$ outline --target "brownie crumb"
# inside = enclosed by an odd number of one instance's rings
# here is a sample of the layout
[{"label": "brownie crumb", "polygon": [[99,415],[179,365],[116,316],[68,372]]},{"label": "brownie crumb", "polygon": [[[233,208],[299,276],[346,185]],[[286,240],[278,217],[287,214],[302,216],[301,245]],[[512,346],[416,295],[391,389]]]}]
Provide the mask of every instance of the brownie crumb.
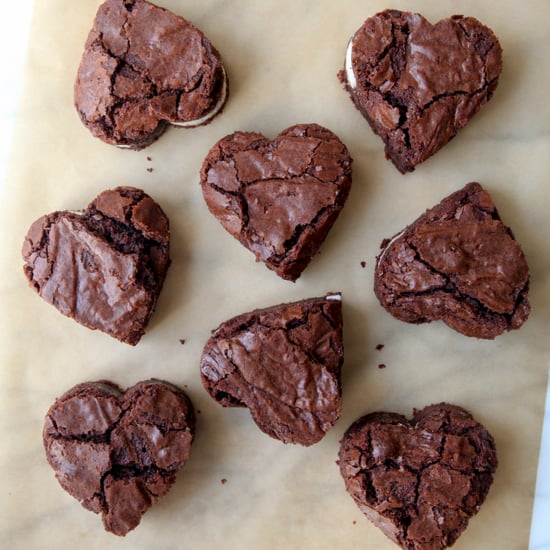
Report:
[{"label": "brownie crumb", "polygon": [[183,345],[187,342],[186,341],[185,339],[179,339],[180,344]]},{"label": "brownie crumb", "polygon": [[384,369],[386,368],[386,364],[381,363],[381,364],[378,365],[379,370],[380,369]]},{"label": "brownie crumb", "polygon": [[152,161],[152,157],[148,156],[147,157],[147,161],[150,161],[148,162]]},{"label": "brownie crumb", "polygon": [[146,168],[147,172],[151,173],[152,171],[153,173],[153,168],[147,168],[147,170]]},{"label": "brownie crumb", "polygon": [[381,350],[384,348],[384,344],[377,344],[376,346],[376,350],[380,351]]},{"label": "brownie crumb", "polygon": [[227,479],[226,478],[222,478],[221,480],[221,484],[224,485],[227,483]]},{"label": "brownie crumb", "polygon": [[360,264],[362,268],[365,268],[366,267],[366,263],[365,261],[361,261]]}]

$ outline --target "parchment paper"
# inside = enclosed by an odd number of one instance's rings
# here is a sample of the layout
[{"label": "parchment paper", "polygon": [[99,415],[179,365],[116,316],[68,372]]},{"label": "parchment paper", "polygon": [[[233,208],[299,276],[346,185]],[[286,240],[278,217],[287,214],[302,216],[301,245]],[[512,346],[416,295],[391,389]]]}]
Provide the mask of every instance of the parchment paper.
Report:
[{"label": "parchment paper", "polygon": [[[192,130],[170,129],[157,143],[140,152],[120,150],[94,139],[81,124],[72,103],[73,78],[99,1],[36,0],[25,79],[7,184],[2,192],[0,369],[1,483],[0,545],[5,548],[45,549],[100,548],[350,549],[389,550],[396,547],[362,515],[345,491],[336,463],[339,439],[352,421],[371,410],[388,410],[407,414],[432,402],[448,401],[468,408],[495,436],[500,460],[495,482],[482,509],[456,544],[456,549],[483,548],[516,549],[527,547],[550,349],[549,143],[550,32],[550,4],[547,0],[397,1],[329,1],[164,0],[157,2],[196,23],[222,53],[230,80],[231,96],[223,114],[206,127]],[[387,7],[417,11],[433,22],[458,12],[477,17],[496,32],[504,49],[504,70],[494,98],[449,145],[406,177],[384,159],[383,146],[354,107],[335,76],[342,66],[348,39],[366,18]],[[99,517],[85,510],[58,485],[43,453],[41,434],[44,415],[55,398],[78,382],[108,378],[125,387],[155,375],[186,388],[198,411],[197,435],[191,458],[168,496],[145,515],[140,526],[123,540],[104,532]],[[522,329],[486,342],[456,334],[440,322],[416,327],[397,321],[381,308],[372,292],[374,260],[380,244],[441,199],[474,179],[489,189],[504,220],[522,245],[531,268],[532,315]],[[101,190],[119,185],[140,186],[163,206],[171,221],[173,261],[158,306],[144,338],[135,349],[65,318],[28,288],[21,268],[20,247],[29,225],[40,215],[56,210],[84,208]],[[322,123],[340,136],[354,157],[353,185],[349,201],[318,255],[295,285],[280,279],[227,234],[206,209],[198,181],[198,170],[209,148],[221,137],[238,129],[262,132],[272,138],[289,125],[306,122]],[[259,432],[246,409],[223,410],[204,392],[199,379],[199,357],[211,330],[231,316],[256,308],[320,295],[328,291],[343,291],[346,353],[343,374],[344,416],[319,444],[309,448],[286,446]]]}]

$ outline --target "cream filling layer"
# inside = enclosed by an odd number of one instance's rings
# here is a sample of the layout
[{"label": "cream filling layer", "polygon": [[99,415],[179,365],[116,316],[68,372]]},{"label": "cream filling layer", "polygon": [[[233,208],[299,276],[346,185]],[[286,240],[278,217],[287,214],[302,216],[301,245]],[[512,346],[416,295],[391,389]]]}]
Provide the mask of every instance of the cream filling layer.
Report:
[{"label": "cream filling layer", "polygon": [[345,66],[346,78],[348,83],[351,88],[355,89],[357,85],[357,80],[354,72],[352,63],[353,47],[353,36],[349,42],[347,47],[345,61]]}]

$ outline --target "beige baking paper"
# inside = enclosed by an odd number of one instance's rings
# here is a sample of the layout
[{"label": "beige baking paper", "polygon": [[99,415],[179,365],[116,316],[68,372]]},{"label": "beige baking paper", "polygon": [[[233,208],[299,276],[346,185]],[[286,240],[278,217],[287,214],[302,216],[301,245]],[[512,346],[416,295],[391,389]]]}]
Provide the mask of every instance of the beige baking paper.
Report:
[{"label": "beige baking paper", "polygon": [[[168,130],[153,146],[139,152],[118,149],[94,139],[82,125],[73,107],[72,88],[83,45],[99,2],[91,0],[36,0],[25,78],[7,183],[2,192],[0,371],[1,486],[0,547],[13,549],[136,548],[187,549],[351,549],[390,550],[396,547],[362,515],[346,492],[335,461],[341,436],[352,421],[371,410],[388,410],[407,414],[432,402],[448,401],[468,408],[495,436],[501,463],[486,503],[456,544],[456,550],[527,548],[550,350],[549,112],[550,4],[547,0],[396,1],[266,0],[259,2],[240,0],[163,0],[158,3],[187,18],[205,32],[223,55],[230,81],[230,98],[223,114],[205,128]],[[504,51],[504,70],[494,98],[451,143],[411,174],[403,176],[384,158],[383,146],[354,107],[335,76],[343,64],[347,41],[366,18],[387,7],[417,11],[433,22],[458,12],[476,17],[496,31]],[[146,514],[138,528],[122,539],[103,531],[100,517],[88,512],[60,488],[44,456],[41,434],[44,415],[55,398],[78,382],[108,378],[125,387],[154,375],[186,388],[198,411],[197,435],[191,458],[168,496]],[[416,327],[395,320],[380,307],[372,291],[374,261],[383,238],[392,236],[424,211],[469,181],[479,181],[491,192],[502,217],[522,245],[531,268],[532,315],[523,328],[486,342],[467,338],[438,323]],[[163,206],[171,221],[173,261],[158,306],[145,336],[135,349],[65,318],[27,287],[19,251],[29,224],[42,214],[56,210],[84,208],[100,191],[119,185],[140,186]],[[262,132],[271,138],[289,125],[314,121],[330,128],[346,143],[354,159],[351,197],[318,255],[295,284],[281,280],[227,234],[206,209],[197,177],[203,158],[216,140],[238,129]],[[231,316],[259,307],[321,295],[328,291],[343,292],[345,344],[342,418],[320,443],[310,448],[286,446],[259,432],[246,409],[222,409],[202,390],[198,359],[211,330]]]}]

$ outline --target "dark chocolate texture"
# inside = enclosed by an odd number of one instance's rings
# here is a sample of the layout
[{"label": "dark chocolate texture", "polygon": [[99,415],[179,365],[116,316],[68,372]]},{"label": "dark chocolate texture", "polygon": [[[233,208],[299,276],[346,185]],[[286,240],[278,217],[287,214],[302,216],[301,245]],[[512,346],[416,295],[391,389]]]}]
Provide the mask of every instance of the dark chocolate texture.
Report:
[{"label": "dark chocolate texture", "polygon": [[368,414],[352,424],[342,439],[339,454],[339,467],[347,490],[363,513],[391,539],[405,550],[441,550],[453,544],[466,528],[470,518],[478,512],[488,493],[497,465],[497,458],[494,440],[487,430],[462,408],[444,403],[439,403],[415,412],[411,421],[399,414],[383,412]]},{"label": "dark chocolate texture", "polygon": [[186,20],[145,0],[107,0],[99,8],[87,40],[74,87],[75,105],[82,121],[92,134],[110,144],[138,149],[147,146],[161,135],[168,123],[195,126],[208,122],[220,111],[227,96],[227,81],[220,55],[203,33]]},{"label": "dark chocolate texture", "polygon": [[427,211],[403,231],[381,245],[382,251],[376,262],[374,290],[382,306],[396,318],[411,323],[420,323],[442,320],[453,329],[468,336],[491,339],[505,331],[519,328],[528,318],[530,311],[528,295],[529,269],[521,248],[509,228],[503,224],[491,197],[478,183],[469,183],[462,189],[445,198],[440,204]]},{"label": "dark chocolate texture", "polygon": [[233,318],[221,324],[205,345],[201,360],[201,377],[205,388],[214,399],[225,407],[248,407],[255,422],[263,432],[286,443],[295,443],[307,446],[317,443],[341,416],[341,371],[343,353],[341,298],[339,294],[320,298],[315,298],[253,311]]},{"label": "dark chocolate texture", "polygon": [[350,82],[345,69],[339,73],[339,77],[357,108],[384,142],[386,155],[402,173],[413,171],[415,166],[427,159],[454,137],[492,96],[497,86],[502,66],[502,51],[497,38],[491,30],[474,18],[456,15],[432,25],[419,14],[394,10],[386,10],[366,20],[352,38],[351,69],[357,84]]},{"label": "dark chocolate texture", "polygon": [[44,300],[53,305],[62,313],[91,329],[98,329],[128,344],[135,345],[143,335],[161,290],[169,264],[169,221],[159,205],[141,190],[128,186],[102,192],[83,212],[59,211],[41,217],[31,225],[23,245],[24,272],[31,286]]},{"label": "dark chocolate texture", "polygon": [[227,231],[255,254],[257,261],[262,261],[282,278],[293,281],[297,279],[317,252],[344,205],[351,186],[351,158],[344,144],[330,131],[316,124],[305,124],[289,127],[272,142],[257,132],[237,132],[223,138],[208,153],[201,170],[201,182],[204,198],[209,209]]},{"label": "dark chocolate texture", "polygon": [[55,401],[45,417],[43,437],[47,459],[54,471],[61,486],[87,509],[102,515],[105,529],[121,537],[136,527],[149,507],[166,494],[176,479],[176,472],[184,466],[189,456],[194,436],[195,420],[192,403],[182,390],[167,382],[152,379],[140,382],[123,392],[118,386],[108,381],[88,382],[77,385]]}]

